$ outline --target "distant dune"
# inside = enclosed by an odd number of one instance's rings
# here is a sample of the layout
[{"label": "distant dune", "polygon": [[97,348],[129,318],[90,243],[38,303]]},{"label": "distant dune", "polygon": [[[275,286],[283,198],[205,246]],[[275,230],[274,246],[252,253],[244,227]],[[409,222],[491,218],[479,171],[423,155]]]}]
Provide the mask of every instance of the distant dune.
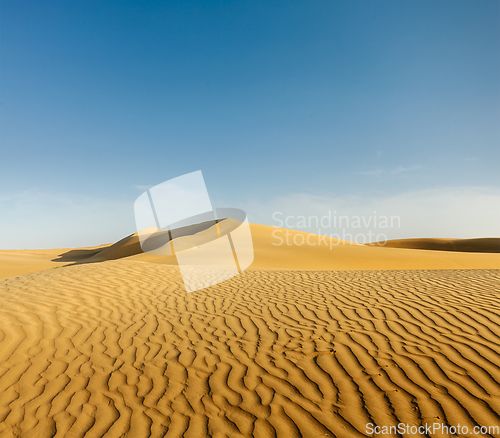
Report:
[{"label": "distant dune", "polygon": [[[495,250],[500,243],[499,238],[471,239],[409,239],[388,241],[386,245],[380,246],[376,244],[362,245],[309,233],[254,224],[250,224],[256,257],[250,269],[350,270],[447,269],[493,269],[500,268],[500,253]],[[95,248],[0,251],[0,279],[72,264],[91,263],[127,258],[154,263],[177,265],[176,256],[156,256],[142,253],[137,232],[111,245],[102,245]]]},{"label": "distant dune", "polygon": [[[357,245],[310,234],[252,224],[256,260],[250,269],[220,284],[187,294],[174,256],[156,256],[142,253],[137,235],[131,235],[114,244],[92,248],[34,251],[0,251],[2,275],[9,278],[0,280],[0,437],[73,438],[147,438],[151,437],[236,438],[360,438],[372,436],[373,427],[422,426],[467,427],[469,433],[457,436],[500,436],[500,254],[426,250]],[[287,234],[293,245],[274,245]],[[486,426],[487,433],[473,435],[473,429]],[[407,432],[399,436],[426,436]],[[434,436],[455,436],[439,431]]]},{"label": "distant dune", "polygon": [[457,239],[417,238],[415,239],[406,239],[390,240],[386,242],[380,242],[369,244],[371,246],[382,246],[390,248],[398,248],[415,249],[441,251],[477,252],[480,253],[500,253],[500,238],[486,238],[464,239]]}]

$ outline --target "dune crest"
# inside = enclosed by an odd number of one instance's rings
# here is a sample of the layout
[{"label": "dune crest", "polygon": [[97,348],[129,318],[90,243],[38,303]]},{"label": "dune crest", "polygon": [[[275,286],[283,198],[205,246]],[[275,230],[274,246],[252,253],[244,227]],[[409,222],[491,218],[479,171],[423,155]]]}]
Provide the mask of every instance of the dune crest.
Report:
[{"label": "dune crest", "polygon": [[463,239],[453,239],[421,238],[414,239],[403,239],[391,240],[384,242],[378,242],[367,245],[374,246],[383,246],[389,248],[398,248],[415,249],[439,251],[477,252],[478,253],[500,253],[500,238],[485,238]]},{"label": "dune crest", "polygon": [[[468,269],[500,269],[500,253],[493,251],[500,240],[496,238],[476,239],[409,239],[389,241],[383,247],[376,244],[364,245],[304,232],[250,223],[255,257],[250,269],[321,270],[359,270]],[[111,245],[102,245],[98,247],[66,250],[0,250],[0,279],[73,264],[92,263],[128,258],[138,261],[171,265],[176,265],[177,261],[174,255],[155,255],[143,253],[137,232]],[[421,246],[429,251],[422,251],[416,247]],[[446,248],[461,248],[450,250],[442,250]],[[204,228],[199,233],[202,239]],[[180,241],[186,237],[179,237]]]}]

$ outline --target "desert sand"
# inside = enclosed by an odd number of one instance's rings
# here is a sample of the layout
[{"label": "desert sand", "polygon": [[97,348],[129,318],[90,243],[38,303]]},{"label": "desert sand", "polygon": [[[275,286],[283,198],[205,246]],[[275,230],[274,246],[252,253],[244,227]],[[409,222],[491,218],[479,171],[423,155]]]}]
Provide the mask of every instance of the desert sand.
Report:
[{"label": "desert sand", "polygon": [[[500,426],[500,254],[491,252],[427,250],[404,247],[377,247],[327,240],[318,245],[318,236],[302,233],[304,245],[276,245],[272,227],[251,225],[256,259],[247,271],[220,284],[187,294],[173,256],[155,256],[141,253],[137,235],[132,235],[113,245],[77,249],[0,251],[0,429],[0,437],[258,437],[354,437],[375,436],[366,429],[368,424],[383,426],[438,424],[467,427],[469,433],[456,436],[500,436],[500,432],[473,435],[474,426]],[[390,434],[376,436],[426,436]]]},{"label": "desert sand", "polygon": [[373,246],[378,246],[382,245],[385,247],[415,249],[432,250],[449,251],[472,252],[492,253],[496,253],[500,252],[500,238],[485,238],[463,239],[454,239],[420,238],[418,239],[400,239],[371,244]]}]

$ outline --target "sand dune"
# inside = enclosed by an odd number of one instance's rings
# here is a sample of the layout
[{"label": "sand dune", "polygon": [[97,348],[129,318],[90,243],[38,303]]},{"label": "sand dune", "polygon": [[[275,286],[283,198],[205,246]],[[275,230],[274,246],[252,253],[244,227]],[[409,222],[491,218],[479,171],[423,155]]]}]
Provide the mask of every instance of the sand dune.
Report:
[{"label": "sand dune", "polygon": [[464,239],[448,239],[426,238],[419,238],[417,239],[403,239],[391,240],[384,242],[369,244],[372,246],[378,246],[382,245],[385,247],[429,250],[448,251],[473,252],[492,253],[500,253],[500,238],[486,238]]},{"label": "sand dune", "polygon": [[[30,252],[15,262],[29,266],[29,259],[62,267],[0,280],[0,438],[7,437],[131,437],[280,437],[368,437],[367,423],[383,426],[437,424],[467,427],[471,437],[474,426],[500,426],[500,270],[487,268],[498,267],[498,254],[369,247],[347,243],[329,249],[329,245],[273,246],[272,227],[252,225],[256,257],[251,269],[220,284],[186,295],[174,257],[153,256],[137,252],[138,238],[132,235],[115,244],[99,248]],[[468,266],[475,269],[417,269],[416,266]],[[499,430],[476,436],[500,436]],[[6,260],[16,252],[1,255]]]},{"label": "sand dune", "polygon": [[[250,224],[256,257],[250,269],[344,270],[453,269],[500,269],[500,254],[489,251],[498,239],[464,239],[464,244],[454,239],[454,245],[460,247],[476,248],[468,252],[431,250],[425,252],[408,247],[413,239],[401,241],[389,241],[387,246],[363,245],[303,232],[283,229],[262,225]],[[100,262],[128,257],[134,260],[173,265],[177,264],[175,256],[156,256],[142,253],[137,233],[129,236],[112,245],[103,245],[92,248],[44,250],[0,251],[0,279],[73,264]],[[416,239],[420,241],[447,241],[450,239]]]},{"label": "sand dune", "polygon": [[[432,251],[424,252],[416,250],[360,245],[328,238],[322,240],[321,236],[297,231],[288,230],[291,234],[288,240],[292,245],[287,245],[284,233],[288,231],[262,225],[252,225],[252,233],[254,237],[255,259],[252,268],[323,270],[353,270],[442,269],[500,269],[500,254],[484,253],[467,253]],[[295,236],[303,236],[305,244],[301,245],[295,244],[302,242],[302,238]],[[277,237],[283,239],[282,245],[274,245],[280,242]],[[308,239],[311,244],[307,245]]]},{"label": "sand dune", "polygon": [[[251,228],[255,257],[250,269],[281,269],[320,270],[359,270],[436,269],[500,269],[500,254],[477,251],[473,253],[410,250],[401,248],[362,245],[309,233],[292,230],[287,230],[263,225],[251,224]],[[178,264],[174,256],[156,256],[142,253],[137,235],[134,234],[99,252],[86,261],[103,261],[129,257],[134,260],[173,265]]]}]

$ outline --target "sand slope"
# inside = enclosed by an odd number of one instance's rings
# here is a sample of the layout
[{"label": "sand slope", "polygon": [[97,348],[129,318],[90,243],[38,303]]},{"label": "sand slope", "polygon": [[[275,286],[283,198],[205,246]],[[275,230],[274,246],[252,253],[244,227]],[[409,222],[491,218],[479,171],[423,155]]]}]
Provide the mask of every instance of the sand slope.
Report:
[{"label": "sand slope", "polygon": [[475,252],[490,253],[500,253],[500,238],[486,238],[464,239],[448,239],[426,238],[420,238],[416,239],[400,239],[371,244],[371,246],[377,246],[381,244],[385,247],[392,248],[400,248],[445,251]]},{"label": "sand slope", "polygon": [[[251,228],[255,257],[250,269],[281,269],[320,270],[386,270],[403,269],[407,270],[418,269],[500,269],[500,254],[496,253],[436,251],[424,251],[409,249],[361,245],[304,232],[282,229],[263,225],[251,224]],[[137,235],[132,235],[89,259],[94,260],[119,259],[121,254],[129,256],[133,260],[172,265],[178,264],[174,256],[155,256],[141,253]],[[130,256],[132,247],[137,249],[137,255]]]},{"label": "sand slope", "polygon": [[53,249],[51,250],[0,250],[0,278],[4,278],[13,277],[29,273],[51,269],[65,264],[57,264],[52,261],[55,258],[65,250],[59,249]]},{"label": "sand slope", "polygon": [[[454,246],[469,248],[468,252],[432,250],[422,251],[410,248],[413,238],[402,241],[389,241],[387,246],[368,246],[303,232],[255,224],[250,224],[252,234],[255,256],[251,269],[353,270],[436,269],[500,269],[500,254],[489,251],[498,239],[474,239],[454,240]],[[156,256],[142,253],[137,233],[126,237],[115,244],[89,248],[72,249],[0,251],[0,279],[78,263],[92,263],[131,257],[131,259],[176,266],[177,262],[175,256]],[[450,239],[416,239],[420,241],[447,241]],[[443,249],[439,247],[426,249]]]},{"label": "sand slope", "polygon": [[0,437],[263,437],[366,437],[366,424],[391,425],[441,422],[450,425],[500,425],[500,271],[486,270],[398,271],[291,271],[251,270],[211,288],[189,294],[184,292],[178,270],[171,266],[124,259],[101,263],[78,265],[0,281]]},{"label": "sand slope", "polygon": [[186,295],[174,256],[164,257],[141,253],[136,234],[109,246],[68,250],[0,252],[5,274],[18,268],[18,276],[0,280],[0,437],[46,438],[237,437],[277,438],[368,437],[367,423],[387,426],[441,423],[450,426],[499,426],[498,431],[476,436],[500,436],[500,271],[499,254],[372,247],[345,242],[317,240],[319,236],[291,231],[292,241],[309,240],[309,244],[275,245],[274,228],[252,224],[256,260],[250,269],[223,283]]},{"label": "sand slope", "polygon": [[0,250],[0,279],[5,278],[14,277],[30,273],[59,268],[76,263],[89,261],[91,257],[97,254],[104,248],[110,245],[100,245],[102,246],[73,249],[56,249],[34,250]]},{"label": "sand slope", "polygon": [[[252,234],[254,238],[255,260],[251,267],[256,268],[291,269],[322,270],[359,270],[430,269],[500,269],[500,254],[474,252],[469,253],[434,251],[424,251],[395,248],[360,245],[328,238],[312,234],[289,230],[291,235],[288,239],[288,246],[285,234],[287,230],[261,225],[252,225]],[[303,235],[305,244],[299,245],[302,240],[299,235]],[[282,245],[275,245],[280,242],[279,237],[283,240]]]}]

